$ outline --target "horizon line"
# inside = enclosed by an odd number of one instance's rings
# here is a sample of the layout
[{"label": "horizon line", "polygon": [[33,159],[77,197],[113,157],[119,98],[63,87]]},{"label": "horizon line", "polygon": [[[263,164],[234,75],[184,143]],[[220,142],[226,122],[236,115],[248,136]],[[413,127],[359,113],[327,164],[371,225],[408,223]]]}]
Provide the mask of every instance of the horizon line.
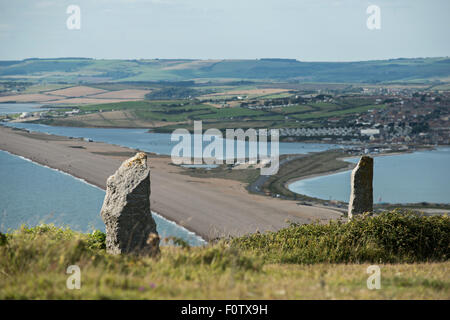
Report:
[{"label": "horizon line", "polygon": [[116,60],[131,61],[138,60],[136,61],[149,60],[180,60],[203,61],[210,61],[214,60],[225,61],[241,61],[264,60],[290,60],[298,62],[315,63],[338,63],[361,62],[379,61],[398,60],[428,59],[450,58],[448,56],[439,56],[417,57],[403,57],[389,58],[379,59],[357,60],[342,60],[338,61],[328,60],[300,60],[296,58],[264,57],[265,58],[156,58],[158,57],[150,58],[109,58],[87,57],[73,57],[67,56],[65,57],[31,57],[19,59],[0,59],[0,61],[16,61],[39,60],[50,60],[73,59],[98,60]]}]

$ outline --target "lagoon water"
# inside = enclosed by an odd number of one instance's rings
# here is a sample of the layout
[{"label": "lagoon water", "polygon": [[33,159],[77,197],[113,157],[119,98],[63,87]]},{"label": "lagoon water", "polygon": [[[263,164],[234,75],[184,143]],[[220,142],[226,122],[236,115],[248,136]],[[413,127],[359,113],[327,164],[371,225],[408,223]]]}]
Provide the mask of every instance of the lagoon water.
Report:
[{"label": "lagoon water", "polygon": [[[415,203],[419,202],[450,203],[450,148],[440,148],[432,151],[420,151],[408,154],[374,157],[374,203]],[[348,202],[350,195],[350,178],[351,170],[339,173],[297,181],[289,185],[290,190],[297,193],[328,200],[336,200]],[[351,158],[346,161],[357,163],[359,159]]]},{"label": "lagoon water", "polygon": [[[23,224],[33,226],[42,223],[53,223],[59,226],[68,226],[75,230],[87,232],[97,229],[104,231],[105,227],[99,214],[105,194],[103,190],[86,183],[67,174],[39,165],[21,157],[19,157],[0,150],[0,231],[5,232],[9,229],[16,229]],[[174,223],[154,214],[158,232],[162,238],[173,236],[181,238],[193,245],[201,245],[205,243],[201,238]]]},{"label": "lagoon water", "polygon": [[[173,147],[178,144],[178,141],[171,141],[171,134],[167,133],[148,133],[147,129],[86,128],[72,127],[60,127],[29,123],[7,123],[8,126],[34,131],[63,136],[78,138],[89,138],[95,141],[109,143],[164,155],[170,155]],[[305,154],[311,152],[318,152],[330,149],[340,149],[344,147],[335,144],[279,142],[279,154]],[[203,148],[210,143],[208,142],[203,142]],[[248,140],[246,143],[246,151],[248,154]],[[267,147],[270,155],[270,142]]]},{"label": "lagoon water", "polygon": [[0,115],[4,115],[9,114],[27,112],[34,112],[47,110],[48,109],[42,108],[38,108],[42,105],[39,104],[27,103],[0,103]]}]

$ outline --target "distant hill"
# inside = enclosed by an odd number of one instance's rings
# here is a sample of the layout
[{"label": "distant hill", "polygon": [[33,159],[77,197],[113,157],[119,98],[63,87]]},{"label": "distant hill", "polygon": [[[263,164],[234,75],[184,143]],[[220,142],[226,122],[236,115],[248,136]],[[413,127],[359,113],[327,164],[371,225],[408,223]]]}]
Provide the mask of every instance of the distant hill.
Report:
[{"label": "distant hill", "polygon": [[19,61],[0,61],[0,81],[63,82],[68,83],[118,81],[125,82],[148,81],[179,81],[201,79],[267,80],[280,81],[357,83],[404,82],[425,82],[450,79],[450,58],[429,58],[399,59],[353,62],[304,62],[291,59],[277,59],[269,58],[254,60],[202,60],[180,59],[124,60],[100,60],[85,58],[67,58],[45,59],[33,58]]}]

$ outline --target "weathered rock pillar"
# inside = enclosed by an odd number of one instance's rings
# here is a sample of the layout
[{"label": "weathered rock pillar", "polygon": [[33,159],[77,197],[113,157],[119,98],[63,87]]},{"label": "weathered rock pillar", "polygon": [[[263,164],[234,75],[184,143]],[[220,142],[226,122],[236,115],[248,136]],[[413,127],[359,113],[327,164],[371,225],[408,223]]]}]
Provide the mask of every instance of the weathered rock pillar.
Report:
[{"label": "weathered rock pillar", "polygon": [[356,167],[353,170],[351,176],[351,191],[348,212],[348,219],[350,219],[356,214],[360,214],[373,211],[373,158],[366,156],[362,156]]},{"label": "weathered rock pillar", "polygon": [[147,157],[145,153],[137,153],[135,156],[123,162],[117,171],[107,179],[107,188],[105,197],[101,212],[101,216],[106,226],[106,248],[108,253],[114,254],[131,253],[148,255],[152,255],[159,252],[159,241],[155,241],[155,237],[157,237],[156,224],[152,216],[150,208],[150,170],[147,165]]}]

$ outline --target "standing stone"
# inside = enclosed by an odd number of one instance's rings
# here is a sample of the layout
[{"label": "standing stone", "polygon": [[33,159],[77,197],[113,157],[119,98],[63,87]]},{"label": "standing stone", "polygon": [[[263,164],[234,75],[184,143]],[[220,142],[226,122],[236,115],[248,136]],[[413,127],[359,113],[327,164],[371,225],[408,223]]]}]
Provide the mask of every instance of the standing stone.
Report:
[{"label": "standing stone", "polygon": [[156,225],[151,213],[150,206],[150,170],[147,165],[147,157],[145,153],[137,153],[135,156],[125,161],[114,174],[108,178],[106,194],[101,211],[101,216],[106,226],[106,248],[108,253],[113,254],[132,253],[150,255],[159,251],[159,241],[147,241],[151,238],[157,236]]},{"label": "standing stone", "polygon": [[366,156],[362,156],[359,162],[352,172],[351,177],[351,192],[348,211],[348,219],[350,219],[356,214],[360,214],[373,211],[373,188],[372,184],[373,178],[373,158]]}]

